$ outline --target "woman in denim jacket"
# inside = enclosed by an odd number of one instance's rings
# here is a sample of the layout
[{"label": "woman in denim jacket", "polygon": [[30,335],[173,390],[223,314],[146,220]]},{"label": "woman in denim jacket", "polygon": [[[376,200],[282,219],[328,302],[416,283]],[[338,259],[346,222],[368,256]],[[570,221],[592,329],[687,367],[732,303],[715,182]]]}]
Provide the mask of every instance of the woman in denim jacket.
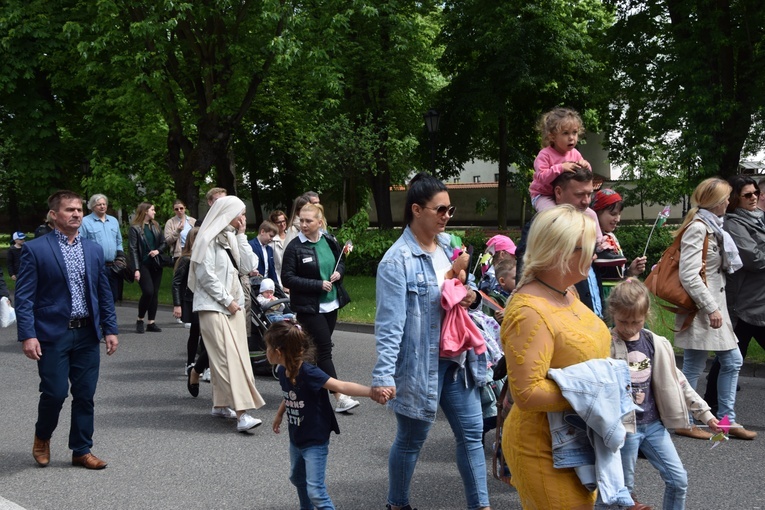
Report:
[{"label": "woman in denim jacket", "polygon": [[[485,384],[486,354],[477,355],[470,350],[455,358],[439,358],[439,348],[443,311],[440,304],[442,284],[451,265],[448,255],[449,241],[444,232],[447,223],[454,213],[445,185],[430,175],[422,173],[411,179],[406,201],[405,214],[406,226],[401,236],[386,253],[378,267],[376,284],[377,304],[375,330],[378,359],[373,372],[373,398],[382,403],[385,390],[392,390],[392,399],[388,404],[396,414],[397,434],[389,454],[389,487],[387,508],[394,510],[412,510],[409,501],[410,483],[421,448],[435,419],[437,406],[440,405],[456,437],[457,464],[463,480],[468,510],[489,509],[485,457],[481,440],[483,427],[479,386]],[[467,307],[476,301],[476,292],[469,290],[461,305]]]}]

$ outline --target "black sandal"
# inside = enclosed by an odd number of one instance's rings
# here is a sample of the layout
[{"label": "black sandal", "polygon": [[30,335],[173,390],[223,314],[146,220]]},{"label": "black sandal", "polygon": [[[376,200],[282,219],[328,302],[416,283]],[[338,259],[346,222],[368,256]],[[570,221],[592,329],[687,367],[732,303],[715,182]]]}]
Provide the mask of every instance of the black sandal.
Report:
[{"label": "black sandal", "polygon": [[193,370],[194,372],[194,367],[191,367],[188,372],[187,377],[187,388],[192,397],[198,397],[199,393],[199,383],[191,383],[191,377]]}]

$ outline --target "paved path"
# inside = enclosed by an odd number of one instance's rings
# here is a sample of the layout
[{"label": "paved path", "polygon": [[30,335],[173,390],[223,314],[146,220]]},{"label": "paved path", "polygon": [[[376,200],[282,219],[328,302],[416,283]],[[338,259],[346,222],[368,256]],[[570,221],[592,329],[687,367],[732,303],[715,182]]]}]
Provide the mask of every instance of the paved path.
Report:
[{"label": "paved path", "polygon": [[[252,414],[265,422],[251,434],[236,434],[234,422],[210,417],[210,386],[203,383],[199,398],[193,399],[186,391],[183,370],[187,329],[173,323],[168,311],[160,311],[158,324],[164,329],[163,334],[133,334],[135,308],[119,307],[120,347],[115,356],[102,358],[100,385],[96,397],[96,429],[94,453],[110,462],[106,470],[95,472],[70,466],[70,452],[66,447],[70,402],[66,401],[60,424],[52,442],[52,462],[45,470],[37,467],[31,455],[38,386],[35,364],[23,357],[15,337],[15,327],[0,331],[0,407],[4,410],[0,424],[0,510],[88,509],[297,509],[297,496],[288,479],[287,433],[276,435],[269,428],[280,397],[277,381],[257,376],[257,385],[268,405]],[[690,473],[690,488],[687,508],[765,509],[765,378],[742,378],[738,408],[741,421],[763,436],[754,442],[731,441],[711,451],[706,443],[679,437],[674,440]],[[338,417],[342,433],[332,437],[327,477],[330,494],[339,509],[384,509],[387,486],[387,452],[395,432],[395,417],[383,407],[367,399],[355,413]],[[412,488],[412,504],[421,510],[465,508],[460,481],[454,461],[453,442],[448,425],[440,416],[423,450]],[[335,336],[336,361],[340,377],[368,384],[375,357],[373,337],[365,332],[338,332]],[[644,461],[639,461],[637,477],[641,499],[660,508],[663,486],[655,471]],[[520,510],[516,492],[491,478],[490,491],[494,510]]]}]

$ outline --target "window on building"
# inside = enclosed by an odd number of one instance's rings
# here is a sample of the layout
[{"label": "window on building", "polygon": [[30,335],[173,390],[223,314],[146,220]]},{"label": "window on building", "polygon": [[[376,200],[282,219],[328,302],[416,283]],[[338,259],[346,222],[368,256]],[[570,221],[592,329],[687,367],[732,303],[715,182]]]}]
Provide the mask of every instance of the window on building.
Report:
[{"label": "window on building", "polygon": [[480,183],[481,181],[481,177],[479,175],[475,175],[474,177],[473,175],[473,183]]},{"label": "window on building", "polygon": [[460,182],[459,177],[454,177],[452,182],[456,184]]},{"label": "window on building", "polygon": [[494,176],[494,182],[498,182],[499,180],[499,173],[495,173]]}]

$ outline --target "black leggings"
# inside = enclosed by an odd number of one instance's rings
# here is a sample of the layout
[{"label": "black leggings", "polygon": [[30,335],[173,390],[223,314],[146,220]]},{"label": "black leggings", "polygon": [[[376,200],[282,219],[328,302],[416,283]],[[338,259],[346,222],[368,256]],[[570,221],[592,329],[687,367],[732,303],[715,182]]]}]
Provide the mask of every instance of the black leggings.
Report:
[{"label": "black leggings", "polygon": [[204,345],[203,338],[200,336],[198,340],[198,347],[197,351],[199,355],[196,361],[192,370],[196,371],[198,374],[202,375],[205,370],[209,367],[209,358],[206,350]]},{"label": "black leggings", "polygon": [[163,272],[163,268],[157,268],[152,264],[150,267],[143,263],[140,268],[140,274],[139,285],[142,293],[139,301],[138,310],[138,318],[143,319],[148,310],[148,321],[155,321],[158,304],[158,296]]},{"label": "black leggings", "polygon": [[189,334],[187,342],[187,365],[194,364],[197,355],[198,347],[200,341],[200,328],[198,316],[198,313],[193,313],[190,324]]},{"label": "black leggings", "polygon": [[[743,358],[745,358],[750,343],[753,337],[764,350],[765,348],[765,327],[752,325],[739,319],[734,330],[739,342],[738,347],[741,352]],[[717,383],[720,369],[720,361],[716,358],[709,372],[707,379],[707,388],[705,392],[704,399],[710,407],[716,410],[718,403]]]},{"label": "black leggings", "polygon": [[332,356],[332,336],[337,320],[337,310],[327,313],[297,313],[297,320],[311,337],[316,348],[316,365],[330,377],[337,379],[337,375]]}]

